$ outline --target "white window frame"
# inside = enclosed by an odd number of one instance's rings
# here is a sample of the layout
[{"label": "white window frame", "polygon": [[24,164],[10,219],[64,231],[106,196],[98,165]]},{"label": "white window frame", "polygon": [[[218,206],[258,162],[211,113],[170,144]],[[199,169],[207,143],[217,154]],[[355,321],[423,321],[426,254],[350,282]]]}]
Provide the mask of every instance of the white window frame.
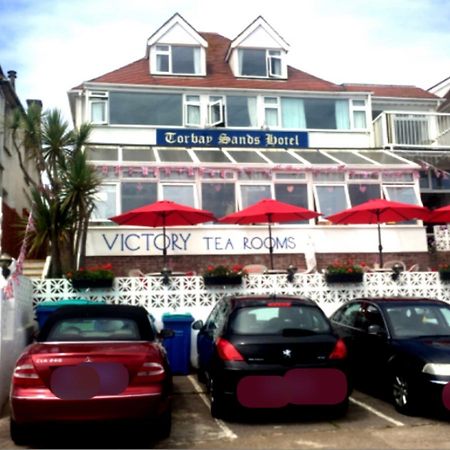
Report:
[{"label": "white window frame", "polygon": [[[270,128],[274,128],[279,129],[281,126],[281,114],[280,101],[280,97],[274,96],[264,96],[263,99],[263,107],[264,127]],[[267,122],[266,112],[270,109],[271,110],[276,110],[277,116],[277,124],[275,125],[269,125]],[[274,100],[277,102],[275,103],[267,103],[268,99]]]},{"label": "white window frame", "polygon": [[[158,43],[153,46],[151,53],[153,55],[152,62],[152,73],[157,74],[166,74],[178,76],[201,76],[205,75],[204,70],[205,72],[204,49],[199,45],[168,44]],[[178,73],[173,72],[173,59],[172,46],[179,47],[199,48],[198,54],[199,62],[198,60],[199,72],[189,73]],[[158,66],[157,61],[159,55],[168,55],[168,71],[162,71],[158,70]],[[158,49],[158,47],[167,47],[167,50],[163,49]],[[194,50],[194,59],[196,53]],[[194,68],[195,66],[195,60],[194,62]]]},{"label": "white window frame", "polygon": [[[267,66],[267,72],[270,78],[282,78],[283,72],[283,61],[282,54],[280,50],[268,50],[266,54]],[[280,63],[280,72],[279,74],[275,73],[272,72],[272,60],[278,60]]]},{"label": "white window frame", "polygon": [[[91,92],[89,95],[89,119],[91,123],[96,124],[108,124],[108,94],[105,92]],[[93,121],[93,106],[98,104],[102,105],[103,109],[103,116],[101,120],[97,121]]]},{"label": "white window frame", "polygon": [[[368,123],[369,123],[368,119],[367,101],[364,99],[350,99],[349,111],[350,117],[350,125],[351,129],[360,130],[367,130],[368,128]],[[356,112],[364,112],[366,125],[364,128],[357,128],[356,126],[355,115]],[[360,101],[364,102],[364,105],[357,105],[356,102],[360,102]]]},{"label": "white window frame", "polygon": [[248,205],[244,207],[243,204],[242,187],[249,186],[268,186],[270,191],[270,198],[273,199],[274,197],[274,185],[272,181],[268,182],[262,182],[262,180],[256,180],[253,182],[238,182],[237,185],[237,192],[236,199],[238,206],[238,210],[241,210],[251,205]]},{"label": "white window frame", "polygon": [[[116,182],[107,182],[100,184],[100,189],[102,187],[111,186],[115,188],[115,211],[113,215],[118,215],[121,210],[121,203],[120,186],[120,182],[118,181]],[[91,216],[90,221],[95,222],[104,222],[108,220],[108,218],[106,217],[95,218]],[[97,192],[94,196],[100,196],[98,195],[102,193],[101,192]]]},{"label": "white window frame", "polygon": [[[224,124],[224,102],[223,97],[217,98],[220,96],[211,96],[210,95],[209,100],[207,107],[207,125],[210,126],[216,126],[220,124]],[[220,120],[216,121],[212,121],[213,114],[212,113],[213,108],[215,107],[218,106],[219,108],[219,116]],[[211,98],[216,98],[218,99],[214,100],[211,100]]]},{"label": "white window frame", "polygon": [[[346,205],[344,209],[348,209],[350,206],[350,201],[347,183],[338,183],[334,182],[326,183],[320,182],[322,183],[313,183],[313,194],[317,207],[317,212],[323,213],[321,205],[320,197],[317,190],[318,187],[343,187],[344,189],[345,199]],[[328,222],[325,215],[317,217],[319,222]]]},{"label": "white window frame", "polygon": [[199,203],[198,194],[198,188],[196,182],[191,182],[185,183],[187,182],[180,183],[182,182],[159,181],[158,186],[158,198],[162,200],[171,200],[164,197],[164,187],[191,187],[194,204],[193,208],[198,208]]},{"label": "white window frame", "polygon": [[[202,126],[202,116],[201,99],[200,95],[192,94],[185,94],[183,98],[184,106],[184,122],[185,126],[199,127]],[[189,123],[189,108],[194,107],[198,108],[199,122],[197,123]],[[197,100],[192,99],[193,96]],[[188,98],[191,97],[191,99]]]},{"label": "white window frame", "polygon": [[391,200],[391,197],[389,191],[390,188],[408,188],[412,189],[415,195],[416,202],[415,205],[422,206],[422,204],[419,189],[418,191],[417,183],[412,184],[394,184],[391,183],[387,184],[383,184],[382,187],[382,191],[384,195],[387,200]]}]

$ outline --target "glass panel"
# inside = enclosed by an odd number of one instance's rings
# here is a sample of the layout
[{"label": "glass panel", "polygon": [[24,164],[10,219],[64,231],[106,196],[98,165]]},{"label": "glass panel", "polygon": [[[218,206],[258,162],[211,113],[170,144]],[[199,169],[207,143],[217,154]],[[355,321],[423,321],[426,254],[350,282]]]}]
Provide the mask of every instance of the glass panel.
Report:
[{"label": "glass panel", "polygon": [[306,174],[304,173],[275,173],[275,178],[277,179],[296,180],[302,180],[306,178]]},{"label": "glass panel", "polygon": [[277,127],[278,125],[278,110],[273,108],[265,108],[265,125],[269,127]]},{"label": "glass panel", "polygon": [[196,73],[195,69],[194,58],[194,47],[180,46],[172,46],[172,73],[192,74]]},{"label": "glass panel", "polygon": [[420,171],[420,179],[419,181],[421,190],[422,189],[430,189],[429,171]]},{"label": "glass panel", "polygon": [[304,103],[302,99],[294,98],[281,98],[282,118],[282,124],[283,128],[306,129],[306,120],[305,116]]},{"label": "glass panel", "polygon": [[92,147],[87,147],[86,150],[88,160],[105,161],[118,161],[118,148]]},{"label": "glass panel", "polygon": [[[433,189],[442,189],[442,190],[446,189],[450,189],[450,178],[447,174],[443,174],[437,177],[434,171],[430,171],[431,176],[432,188]],[[428,184],[425,186],[428,187]]]},{"label": "glass panel", "polygon": [[355,206],[365,202],[371,199],[381,198],[381,186],[377,184],[349,184],[348,186],[350,198],[351,205]]},{"label": "glass panel", "polygon": [[280,76],[281,74],[281,59],[278,57],[272,57],[269,59],[270,63],[270,74],[273,75]]},{"label": "glass panel", "polygon": [[156,161],[155,156],[153,150],[154,149],[128,149],[124,148],[122,151],[124,161],[141,161],[145,162],[150,161]]},{"label": "glass panel", "polygon": [[411,183],[414,181],[412,173],[402,173],[398,174],[394,173],[384,173],[383,175],[382,173],[382,178],[383,182]]},{"label": "glass panel", "polygon": [[169,72],[169,58],[168,54],[159,54],[156,56],[157,72]]},{"label": "glass panel", "polygon": [[191,105],[187,105],[187,125],[200,125],[200,105],[195,105],[189,104]]},{"label": "glass panel", "polygon": [[266,163],[266,162],[259,154],[254,151],[229,151],[229,153],[232,157],[234,159],[238,162],[241,163]]},{"label": "glass panel", "polygon": [[195,207],[194,194],[194,185],[162,185],[163,195],[163,199],[173,201],[188,206]]},{"label": "glass panel", "polygon": [[365,111],[354,111],[353,114],[354,124],[354,128],[356,128],[361,129],[366,128],[366,115]]},{"label": "glass panel", "polygon": [[202,208],[211,212],[218,218],[220,218],[231,213],[235,212],[235,185],[230,183],[202,183]]},{"label": "glass panel", "polygon": [[357,154],[353,152],[347,151],[328,151],[327,154],[345,163],[350,164],[363,164],[367,165],[372,163],[371,162],[361,157]]},{"label": "glass panel", "polygon": [[104,219],[117,215],[116,205],[117,191],[117,185],[103,185],[99,187],[99,191],[96,195],[95,206],[94,210],[91,216],[93,220]]},{"label": "glass panel", "polygon": [[125,92],[110,92],[110,124],[117,124],[154,125],[182,125],[182,108],[183,96],[180,94],[172,94]]},{"label": "glass panel", "polygon": [[337,165],[338,163],[319,151],[307,151],[303,150],[297,151],[294,150],[294,153],[311,163],[314,164],[328,164]]},{"label": "glass panel", "polygon": [[242,201],[242,209],[243,209],[265,198],[272,198],[270,186],[266,185],[240,185]]},{"label": "glass panel", "polygon": [[201,162],[217,163],[226,162],[230,162],[230,160],[221,150],[217,149],[218,150],[195,150],[194,152],[195,154]]},{"label": "glass panel", "polygon": [[340,181],[344,182],[345,180],[345,173],[331,172],[330,173],[324,172],[313,173],[313,180],[316,182],[333,182]]},{"label": "glass panel", "polygon": [[136,208],[150,204],[157,201],[157,183],[123,182],[121,186],[121,195],[122,213]]},{"label": "glass panel", "polygon": [[353,107],[354,106],[360,106],[364,107],[365,105],[365,100],[352,100]]},{"label": "glass panel", "polygon": [[[308,209],[308,189],[306,184],[286,184],[276,183],[275,186],[275,198],[280,201]],[[306,220],[305,221],[301,221],[289,222],[292,223],[307,223],[310,221]]]},{"label": "glass panel", "polygon": [[387,153],[383,151],[362,151],[361,154],[379,163],[384,164],[406,164],[404,160],[401,160],[392,155]]},{"label": "glass panel", "polygon": [[266,57],[266,50],[262,49],[240,49],[239,53],[240,61],[239,59],[240,70],[240,74],[246,76],[267,76]]},{"label": "glass panel", "polygon": [[280,164],[297,164],[304,165],[304,163],[300,161],[290,154],[285,151],[265,151],[267,152],[262,152],[265,157],[269,158],[272,162]]},{"label": "glass panel", "polygon": [[321,99],[303,99],[304,103],[307,129],[337,129],[335,111],[335,100]]},{"label": "glass panel", "polygon": [[253,105],[256,101],[256,97],[238,96],[226,96],[227,105],[226,109],[227,117],[227,125],[230,126],[245,127],[249,127],[256,123],[256,111]]},{"label": "glass panel", "polygon": [[348,208],[348,206],[344,186],[333,186],[316,186],[317,197],[317,201],[319,206],[319,210],[323,215],[325,219],[328,216],[341,211]]},{"label": "glass panel", "polygon": [[192,162],[192,158],[186,150],[177,149],[177,150],[173,149],[161,150],[163,149],[158,149],[157,151],[162,162]]},{"label": "glass panel", "polygon": [[416,195],[415,189],[411,186],[385,186],[386,191],[390,200],[393,201],[418,205],[419,201]]},{"label": "glass panel", "polygon": [[106,102],[104,101],[92,101],[91,104],[91,122],[96,123],[101,123],[106,122]]}]

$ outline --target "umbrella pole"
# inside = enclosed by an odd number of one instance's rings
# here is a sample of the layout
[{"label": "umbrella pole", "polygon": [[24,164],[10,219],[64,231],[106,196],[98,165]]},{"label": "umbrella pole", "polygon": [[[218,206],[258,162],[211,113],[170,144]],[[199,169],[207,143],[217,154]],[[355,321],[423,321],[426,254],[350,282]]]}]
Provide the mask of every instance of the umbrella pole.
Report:
[{"label": "umbrella pole", "polygon": [[377,223],[378,231],[378,239],[379,243],[378,247],[379,253],[379,258],[380,268],[384,267],[383,266],[383,252],[382,254],[383,249],[381,241],[381,233],[380,222]]},{"label": "umbrella pole", "polygon": [[163,270],[166,270],[167,266],[166,267],[167,252],[167,248],[165,244],[166,242],[166,217],[167,216],[163,215]]},{"label": "umbrella pole", "polygon": [[271,270],[273,270],[273,250],[272,239],[271,224],[270,217],[269,220],[269,244],[270,260]]}]

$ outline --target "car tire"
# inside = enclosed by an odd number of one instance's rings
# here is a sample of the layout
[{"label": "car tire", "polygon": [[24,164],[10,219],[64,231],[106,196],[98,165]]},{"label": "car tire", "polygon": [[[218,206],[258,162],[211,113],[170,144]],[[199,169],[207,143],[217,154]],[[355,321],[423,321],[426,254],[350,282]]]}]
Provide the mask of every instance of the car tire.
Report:
[{"label": "car tire", "polygon": [[156,426],[157,437],[160,439],[165,439],[170,437],[172,424],[172,414],[171,409],[169,409],[165,412],[157,419]]},{"label": "car tire", "polygon": [[411,416],[416,414],[417,409],[417,405],[414,398],[413,394],[411,390],[411,382],[407,375],[400,371],[398,371],[393,373],[392,380],[392,399],[395,409],[402,414]]},{"label": "car tire", "polygon": [[222,393],[220,393],[216,386],[213,378],[210,378],[209,389],[211,409],[211,413],[212,417],[219,419],[226,419],[229,414],[229,409],[227,406],[226,401]]},{"label": "car tire", "polygon": [[340,418],[346,415],[348,411],[349,405],[349,400],[347,399],[342,402],[336,405],[332,406],[331,412],[333,418]]},{"label": "car tire", "polygon": [[19,424],[11,418],[10,421],[10,435],[13,442],[17,445],[23,445],[27,443],[30,437],[30,427],[23,425]]}]

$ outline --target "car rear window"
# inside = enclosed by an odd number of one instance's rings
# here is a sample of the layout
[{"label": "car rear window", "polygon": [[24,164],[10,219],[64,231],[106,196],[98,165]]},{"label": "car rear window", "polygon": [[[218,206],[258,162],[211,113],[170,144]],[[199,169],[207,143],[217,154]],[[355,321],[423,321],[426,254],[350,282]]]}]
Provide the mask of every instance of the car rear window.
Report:
[{"label": "car rear window", "polygon": [[320,310],[316,307],[303,305],[292,305],[279,307],[269,306],[262,306],[238,308],[232,316],[230,320],[230,328],[233,333],[245,335],[268,334],[282,334],[287,331],[296,331],[309,333],[313,334],[318,333],[326,333],[330,332],[330,327],[328,321]]},{"label": "car rear window", "polygon": [[135,321],[129,318],[120,318],[95,317],[91,318],[70,318],[61,320],[55,323],[48,333],[47,341],[91,341],[114,340],[140,340],[141,338],[138,325]]}]

